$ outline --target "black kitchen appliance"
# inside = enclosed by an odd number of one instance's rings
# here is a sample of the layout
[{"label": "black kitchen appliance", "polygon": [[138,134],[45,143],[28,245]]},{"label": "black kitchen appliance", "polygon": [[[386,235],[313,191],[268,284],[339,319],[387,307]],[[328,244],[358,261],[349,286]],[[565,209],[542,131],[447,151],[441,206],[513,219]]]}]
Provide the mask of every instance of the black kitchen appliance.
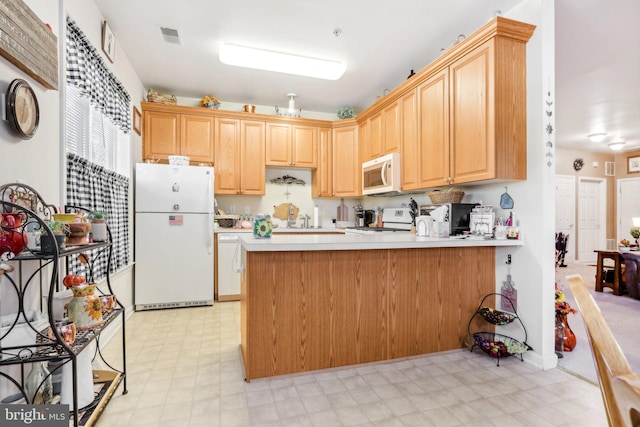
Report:
[{"label": "black kitchen appliance", "polygon": [[441,206],[447,206],[448,210],[445,222],[449,222],[449,234],[453,236],[462,234],[466,231],[470,231],[470,214],[474,207],[480,205],[476,203],[445,203],[440,205],[420,205],[420,215],[429,215],[430,212]]},{"label": "black kitchen appliance", "polygon": [[364,226],[367,227],[371,224],[375,223],[376,219],[376,214],[374,210],[364,210]]}]

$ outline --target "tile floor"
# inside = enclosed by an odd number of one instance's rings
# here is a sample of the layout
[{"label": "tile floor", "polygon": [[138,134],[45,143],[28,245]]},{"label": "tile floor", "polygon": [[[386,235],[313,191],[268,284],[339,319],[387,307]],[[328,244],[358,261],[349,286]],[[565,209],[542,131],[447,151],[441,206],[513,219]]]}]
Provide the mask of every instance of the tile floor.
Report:
[{"label": "tile floor", "polygon": [[[239,347],[239,302],[226,302],[207,307],[144,312],[135,313],[127,323],[128,394],[124,395],[118,390],[100,418],[97,427],[118,426],[202,426],[213,427],[258,426],[304,426],[323,427],[346,426],[582,426],[607,426],[599,388],[558,369],[542,371],[514,357],[501,360],[500,367],[496,367],[495,360],[477,350],[472,353],[462,350],[394,361],[348,367],[244,382]],[[103,353],[112,359],[119,354],[120,339],[112,339]]]}]

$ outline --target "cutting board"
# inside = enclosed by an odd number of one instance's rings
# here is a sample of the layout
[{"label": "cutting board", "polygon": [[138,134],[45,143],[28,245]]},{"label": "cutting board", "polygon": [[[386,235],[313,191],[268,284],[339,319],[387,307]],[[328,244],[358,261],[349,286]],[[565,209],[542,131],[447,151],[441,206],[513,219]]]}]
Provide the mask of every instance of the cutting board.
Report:
[{"label": "cutting board", "polygon": [[[273,216],[276,218],[283,220],[287,220],[289,208],[290,203],[282,203],[274,207],[274,211]],[[299,209],[296,205],[292,205],[293,215],[289,219],[295,221],[298,217]]]}]

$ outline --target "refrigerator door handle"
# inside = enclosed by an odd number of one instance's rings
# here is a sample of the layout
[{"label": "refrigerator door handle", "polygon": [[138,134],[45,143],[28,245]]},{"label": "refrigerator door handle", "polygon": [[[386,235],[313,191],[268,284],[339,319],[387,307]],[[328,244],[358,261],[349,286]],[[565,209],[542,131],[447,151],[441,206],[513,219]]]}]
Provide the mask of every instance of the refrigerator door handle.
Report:
[{"label": "refrigerator door handle", "polygon": [[213,254],[213,240],[214,232],[213,215],[209,215],[208,228],[208,234],[207,239],[208,237],[208,252],[209,254]]}]

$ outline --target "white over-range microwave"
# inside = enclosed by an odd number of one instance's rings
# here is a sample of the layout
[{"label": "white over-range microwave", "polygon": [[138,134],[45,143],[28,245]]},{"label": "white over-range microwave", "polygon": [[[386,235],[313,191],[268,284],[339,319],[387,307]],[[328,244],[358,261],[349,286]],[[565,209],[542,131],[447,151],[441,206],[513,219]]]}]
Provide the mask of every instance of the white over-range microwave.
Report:
[{"label": "white over-range microwave", "polygon": [[401,190],[400,167],[400,153],[390,153],[372,160],[362,163],[362,195],[380,195],[397,193]]}]

